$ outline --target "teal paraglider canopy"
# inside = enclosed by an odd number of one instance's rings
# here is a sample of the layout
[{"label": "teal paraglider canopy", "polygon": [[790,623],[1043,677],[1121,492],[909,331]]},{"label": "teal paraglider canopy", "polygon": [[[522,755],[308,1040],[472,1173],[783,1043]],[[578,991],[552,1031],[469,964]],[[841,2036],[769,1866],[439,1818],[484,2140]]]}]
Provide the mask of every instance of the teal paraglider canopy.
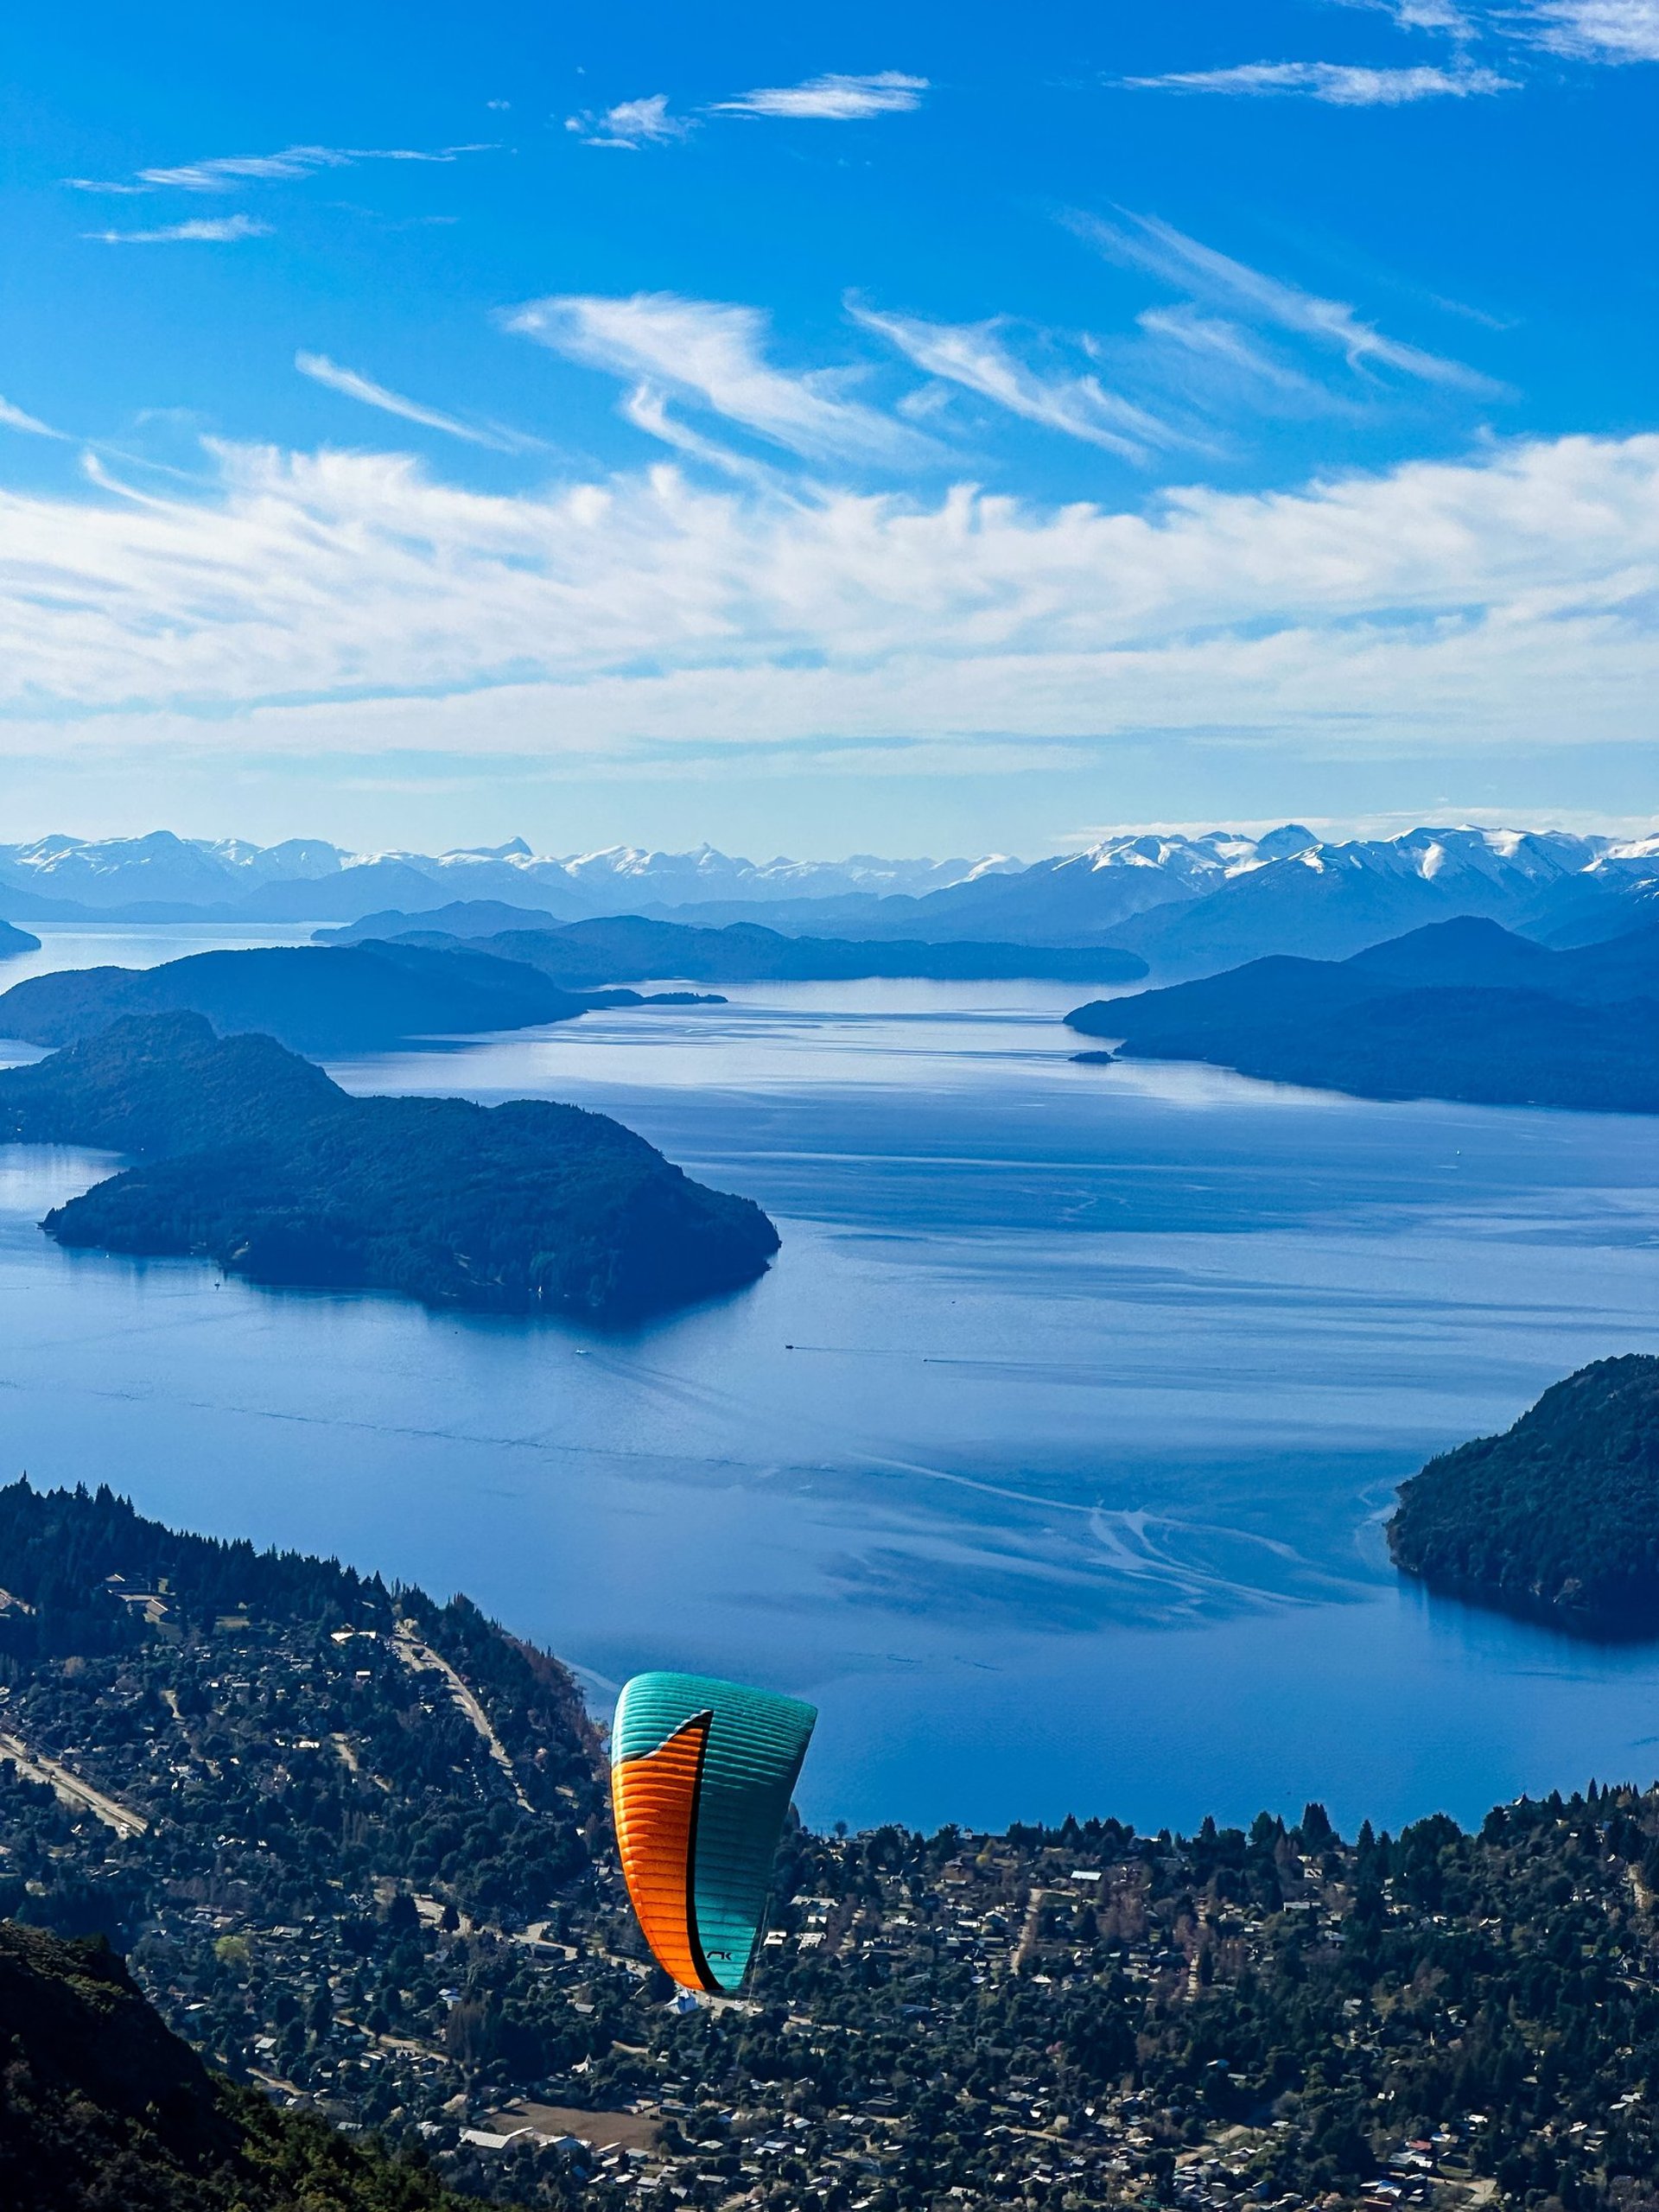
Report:
[{"label": "teal paraglider canopy", "polygon": [[713,1678],[661,1671],[635,1676],[622,1690],[613,1727],[613,1802],[620,1853],[632,1902],[658,1962],[683,1986],[713,1993],[733,1993],[741,1986],[763,1924],[774,1854],[817,1716],[816,1707],[792,1698]]}]

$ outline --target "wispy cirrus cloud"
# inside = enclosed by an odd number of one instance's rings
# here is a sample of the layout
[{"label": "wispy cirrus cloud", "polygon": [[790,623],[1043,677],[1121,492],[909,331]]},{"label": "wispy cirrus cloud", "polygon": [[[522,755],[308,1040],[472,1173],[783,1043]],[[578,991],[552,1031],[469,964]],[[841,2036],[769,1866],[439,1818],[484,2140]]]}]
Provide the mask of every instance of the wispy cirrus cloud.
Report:
[{"label": "wispy cirrus cloud", "polygon": [[863,75],[826,73],[792,86],[760,87],[713,104],[710,112],[767,118],[846,122],[916,110],[931,85],[925,78],[890,71]]},{"label": "wispy cirrus cloud", "polygon": [[[1388,16],[1400,29],[1441,35],[1454,42],[1458,55],[1451,67],[1375,65],[1308,60],[1248,62],[1228,67],[1173,72],[1117,80],[1131,88],[1243,96],[1300,95],[1340,106],[1397,106],[1439,98],[1471,99],[1522,88],[1528,50],[1548,52],[1566,59],[1609,66],[1659,60],[1659,0],[1326,0],[1325,4]],[[1475,64],[1469,56],[1480,42],[1500,50],[1520,74]]]},{"label": "wispy cirrus cloud", "polygon": [[1127,88],[1239,97],[1302,97],[1342,107],[1401,106],[1432,99],[1487,96],[1519,88],[1519,80],[1488,68],[1432,67],[1376,67],[1318,61],[1251,62],[1224,68],[1120,79]]},{"label": "wispy cirrus cloud", "polygon": [[584,111],[566,118],[565,130],[579,135],[587,145],[634,149],[651,144],[671,143],[688,137],[695,126],[692,121],[670,114],[668,94],[658,93],[620,103],[603,111]]},{"label": "wispy cirrus cloud", "polygon": [[66,440],[68,435],[54,428],[0,396],[0,426],[20,433],[60,441]]},{"label": "wispy cirrus cloud", "polygon": [[73,188],[86,192],[129,196],[165,188],[204,194],[230,191],[249,183],[296,181],[322,171],[376,162],[448,164],[467,154],[494,149],[487,145],[461,145],[436,149],[332,148],[302,143],[264,155],[218,156],[177,165],[144,168],[127,181],[105,181],[79,177],[64,180]]},{"label": "wispy cirrus cloud", "polygon": [[1110,259],[1145,270],[1195,297],[1226,302],[1246,320],[1268,323],[1338,352],[1354,370],[1388,369],[1427,384],[1495,397],[1503,390],[1493,380],[1461,363],[1389,338],[1346,303],[1325,298],[1234,260],[1157,219],[1126,213],[1116,223],[1077,213],[1064,218],[1076,234]]},{"label": "wispy cirrus cloud", "polygon": [[1328,3],[1389,15],[1401,29],[1446,34],[1460,40],[1471,38],[1478,28],[1471,14],[1453,0],[1328,0]]},{"label": "wispy cirrus cloud", "polygon": [[627,296],[556,296],[529,302],[501,317],[504,328],[531,338],[573,360],[680,397],[808,460],[875,461],[919,457],[929,450],[926,442],[878,409],[852,396],[849,387],[858,372],[841,369],[788,372],[767,360],[770,321],[760,309],[665,294],[638,294]]},{"label": "wispy cirrus cloud", "polygon": [[220,219],[198,219],[153,228],[125,231],[108,230],[82,233],[86,239],[111,245],[144,245],[185,242],[226,243],[272,235],[272,226],[239,213]]},{"label": "wispy cirrus cloud", "polygon": [[1523,18],[1538,43],[1567,57],[1613,64],[1659,60],[1659,0],[1533,0]]},{"label": "wispy cirrus cloud", "polygon": [[301,350],[295,357],[295,369],[312,380],[346,397],[397,417],[473,444],[500,451],[516,451],[523,442],[480,429],[397,392],[354,371],[338,365],[325,355]]},{"label": "wispy cirrus cloud", "polygon": [[1044,374],[1020,358],[1007,342],[1007,325],[996,320],[966,325],[941,324],[911,316],[881,313],[852,301],[849,311],[861,327],[881,337],[925,372],[979,395],[1020,418],[1142,463],[1154,450],[1192,444],[1194,440],[1145,408],[1107,388],[1092,374]]},{"label": "wispy cirrus cloud", "polygon": [[671,414],[666,393],[648,385],[639,385],[620,402],[620,412],[636,428],[689,458],[728,475],[756,483],[772,483],[776,480],[771,469],[737,454],[690,429]]},{"label": "wispy cirrus cloud", "polygon": [[1144,309],[1135,319],[1142,335],[1162,351],[1161,362],[1167,364],[1172,348],[1203,367],[1207,382],[1212,388],[1219,378],[1236,391],[1253,387],[1300,404],[1299,410],[1330,411],[1340,404],[1326,389],[1274,353],[1250,332],[1230,319],[1187,305]]}]

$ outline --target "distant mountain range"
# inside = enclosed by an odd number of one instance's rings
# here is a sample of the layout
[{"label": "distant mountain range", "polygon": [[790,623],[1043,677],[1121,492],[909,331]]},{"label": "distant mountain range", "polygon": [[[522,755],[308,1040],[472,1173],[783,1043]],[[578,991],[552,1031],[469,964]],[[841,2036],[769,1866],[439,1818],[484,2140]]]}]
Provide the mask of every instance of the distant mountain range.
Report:
[{"label": "distant mountain range", "polygon": [[1206,973],[1278,951],[1336,960],[1421,925],[1474,914],[1549,941],[1583,942],[1618,933],[1659,910],[1659,837],[1624,842],[1561,833],[1422,828],[1388,839],[1321,843],[1310,830],[1292,824],[1256,840],[1219,833],[1197,839],[1143,836],[1111,839],[1085,852],[1041,861],[1015,875],[981,876],[921,897],[848,898],[747,910],[748,918],[792,931],[1071,944],[1103,941],[1143,956],[1156,972],[1171,977]]},{"label": "distant mountain range", "polygon": [[1140,955],[1165,978],[1200,975],[1279,951],[1334,960],[1427,923],[1474,914],[1556,945],[1599,941],[1659,912],[1659,836],[1623,841],[1557,832],[1425,826],[1390,838],[1329,842],[1294,823],[1258,836],[1230,832],[1113,836],[1084,851],[1022,864],[1009,859],[751,862],[705,848],[678,855],[622,847],[560,858],[536,855],[524,842],[429,855],[405,852],[360,855],[312,839],[268,847],[181,839],[165,831],[129,840],[48,839],[0,848],[0,909],[14,920],[65,924],[95,919],[356,924],[367,915],[408,923],[454,906],[494,907],[488,926],[468,925],[468,936],[620,915],[766,925],[793,938],[1081,948],[1108,945]]},{"label": "distant mountain range", "polygon": [[1383,1099],[1441,1097],[1487,1104],[1529,1104],[1602,1111],[1659,1113],[1659,918],[1614,940],[1573,950],[1550,950],[1482,918],[1466,917],[1427,926],[1337,963],[1274,955],[1204,979],[1078,1007],[1066,1020],[1076,1032],[1116,1041],[1122,1057],[1208,1062],[1261,1078]]},{"label": "distant mountain range", "polygon": [[778,860],[759,864],[704,848],[675,855],[623,846],[559,858],[536,855],[524,841],[429,855],[402,852],[361,855],[320,840],[297,839],[264,848],[238,840],[192,840],[161,830],[135,838],[97,840],[58,836],[0,847],[0,904],[13,918],[67,921],[102,917],[139,919],[354,920],[378,907],[419,912],[461,899],[491,899],[563,919],[719,900],[785,902],[835,893],[918,893],[1021,865],[1009,859],[893,861],[862,855],[832,863]]}]

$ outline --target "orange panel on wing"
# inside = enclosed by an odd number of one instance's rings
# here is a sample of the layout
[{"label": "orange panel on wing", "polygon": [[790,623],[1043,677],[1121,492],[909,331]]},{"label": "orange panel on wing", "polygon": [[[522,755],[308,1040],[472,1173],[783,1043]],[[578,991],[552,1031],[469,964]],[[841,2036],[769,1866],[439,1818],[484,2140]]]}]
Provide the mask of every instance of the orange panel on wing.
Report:
[{"label": "orange panel on wing", "polygon": [[650,1947],[664,1969],[685,1988],[715,1988],[697,1940],[692,1906],[693,1868],[697,1800],[712,1715],[703,1712],[686,1722],[655,1751],[622,1761],[612,1769],[613,1813],[620,1853],[632,1901]]}]

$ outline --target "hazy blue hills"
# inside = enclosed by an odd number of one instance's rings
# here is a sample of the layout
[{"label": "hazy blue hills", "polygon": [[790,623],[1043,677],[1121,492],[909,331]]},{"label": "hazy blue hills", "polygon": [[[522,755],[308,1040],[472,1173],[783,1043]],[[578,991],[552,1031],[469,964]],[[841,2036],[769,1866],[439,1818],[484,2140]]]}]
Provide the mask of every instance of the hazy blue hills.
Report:
[{"label": "hazy blue hills", "polygon": [[4,921],[0,921],[0,959],[14,957],[23,953],[39,950],[41,941],[30,933]]},{"label": "hazy blue hills", "polygon": [[128,1019],[34,1065],[0,1075],[0,1134],[11,1140],[118,1147],[145,1155],[139,1163],[51,1213],[43,1226],[59,1243],[138,1255],[200,1255],[262,1284],[392,1290],[432,1303],[623,1321],[747,1284],[764,1272],[779,1243],[775,1228],[754,1204],[696,1184],[638,1135],[606,1116],[548,1102],[520,1101],[486,1109],[461,1100],[349,1096],[321,1071],[264,1037],[218,1038],[200,1014],[175,1013]]},{"label": "hazy blue hills", "polygon": [[462,941],[474,941],[511,930],[550,930],[562,926],[568,917],[529,905],[513,905],[498,899],[458,899],[432,910],[383,909],[368,913],[347,925],[318,930],[315,941],[323,944],[352,944],[374,940],[392,940],[416,932]]},{"label": "hazy blue hills", "polygon": [[1469,918],[1427,927],[1337,963],[1277,955],[1211,977],[1077,1008],[1066,1020],[1081,1034],[1119,1040],[1122,1057],[1211,1062],[1256,1077],[1384,1099],[1435,1096],[1491,1104],[1531,1104],[1594,1110],[1659,1113],[1659,925],[1601,944],[1557,952],[1518,938],[1491,922]]},{"label": "hazy blue hills", "polygon": [[1506,1433],[1471,1442],[1433,1459],[1404,1486],[1387,1533],[1397,1565],[1439,1587],[1548,1617],[1567,1627],[1608,1632],[1659,1631],[1659,1357],[1631,1355],[1596,1362],[1553,1387]]},{"label": "hazy blue hills", "polygon": [[327,1055],[389,1049],[412,1039],[518,1028],[575,1018],[588,1007],[535,969],[463,947],[445,951],[379,944],[372,946],[270,948],[200,953],[143,970],[114,967],[63,970],[29,978],[0,995],[0,1034],[53,1046],[91,1035],[122,1016],[188,1009],[204,1015],[221,1032],[263,1031],[297,1051]]},{"label": "hazy blue hills", "polygon": [[[963,981],[1027,979],[1105,982],[1138,979],[1147,972],[1143,960],[1112,948],[1059,948],[994,943],[848,940],[791,936],[747,922],[714,929],[636,917],[599,918],[547,930],[516,927],[474,937],[467,919],[448,934],[434,933],[410,916],[395,944],[440,950],[466,949],[532,966],[565,987],[577,990],[607,982],[666,976],[715,983],[842,981],[883,977]],[[365,925],[341,934],[348,941],[360,938]],[[381,928],[394,918],[376,917]]]},{"label": "hazy blue hills", "polygon": [[1659,996],[1659,916],[1628,933],[1580,947],[1554,950],[1472,918],[1414,931],[1405,937],[1367,949],[1343,964],[1353,976],[1396,985],[1455,985],[1534,989],[1586,1006],[1611,1005]]}]

